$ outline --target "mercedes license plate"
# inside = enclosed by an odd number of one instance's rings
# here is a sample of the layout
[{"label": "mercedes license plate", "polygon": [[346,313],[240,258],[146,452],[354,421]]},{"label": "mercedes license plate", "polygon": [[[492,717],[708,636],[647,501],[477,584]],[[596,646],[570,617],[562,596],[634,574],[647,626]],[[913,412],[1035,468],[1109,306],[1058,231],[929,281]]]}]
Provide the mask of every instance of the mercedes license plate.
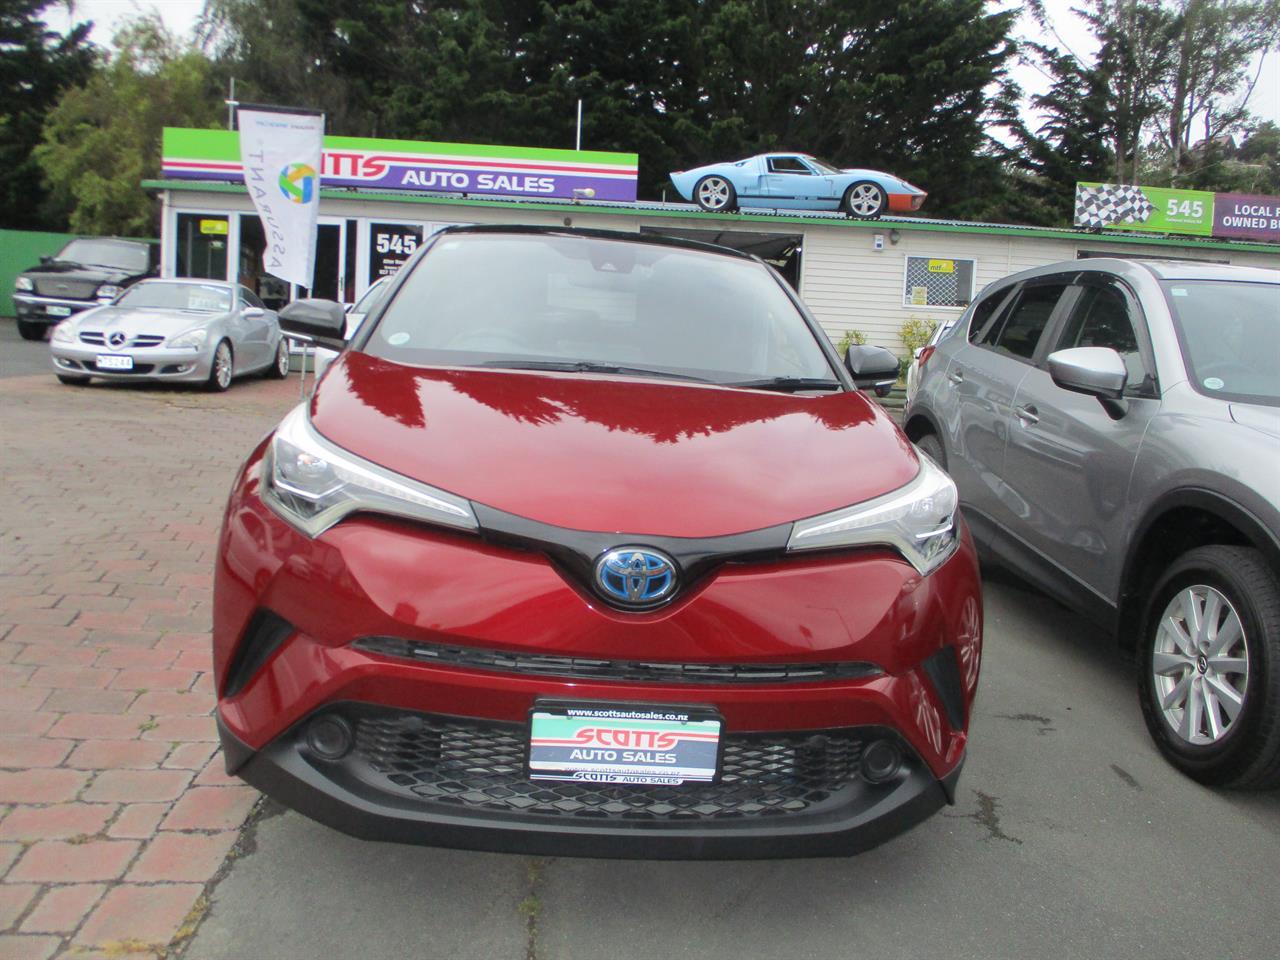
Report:
[{"label": "mercedes license plate", "polygon": [[529,764],[530,779],[600,783],[677,785],[688,782],[713,782],[717,776],[723,719],[710,707],[539,701],[531,713]]},{"label": "mercedes license plate", "polygon": [[66,306],[46,306],[46,313],[48,316],[61,317],[66,317],[71,315],[71,308]]},{"label": "mercedes license plate", "polygon": [[128,370],[133,369],[133,358],[129,356],[105,355],[98,355],[96,358],[96,364],[99,369]]}]

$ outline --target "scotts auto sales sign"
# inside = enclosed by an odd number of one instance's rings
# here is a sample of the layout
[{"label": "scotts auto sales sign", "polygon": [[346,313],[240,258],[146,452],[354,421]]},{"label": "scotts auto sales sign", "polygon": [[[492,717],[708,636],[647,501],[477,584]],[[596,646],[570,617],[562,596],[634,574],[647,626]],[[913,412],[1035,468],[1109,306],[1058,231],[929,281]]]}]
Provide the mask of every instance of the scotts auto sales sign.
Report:
[{"label": "scotts auto sales sign", "polygon": [[1076,187],[1075,225],[1094,228],[1174,233],[1260,241],[1280,241],[1280,197],[1273,197],[1116,184],[1078,183]]},{"label": "scotts auto sales sign", "polygon": [[[572,199],[578,197],[623,201],[635,201],[638,156],[633,154],[325,136],[320,171],[321,186],[420,191],[485,196],[511,196]],[[237,132],[166,127],[163,133],[163,174],[172,179],[243,182],[244,178]]]}]

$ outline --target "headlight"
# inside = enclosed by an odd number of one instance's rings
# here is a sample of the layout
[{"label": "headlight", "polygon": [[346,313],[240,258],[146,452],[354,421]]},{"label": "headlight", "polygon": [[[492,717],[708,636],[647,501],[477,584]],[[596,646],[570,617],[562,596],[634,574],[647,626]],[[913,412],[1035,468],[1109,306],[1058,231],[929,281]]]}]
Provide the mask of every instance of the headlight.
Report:
[{"label": "headlight", "polygon": [[25,276],[18,276],[15,281],[15,291],[20,292],[30,292],[34,290],[34,286],[32,280]]},{"label": "headlight", "polygon": [[96,297],[101,300],[108,300],[113,299],[120,294],[122,288],[114,284],[102,284],[97,289]]},{"label": "headlight", "polygon": [[924,576],[949,559],[959,542],[954,520],[959,498],[954,483],[930,458],[917,450],[921,470],[910,483],[883,496],[826,514],[795,522],[786,548],[790,551],[829,549],[851,546],[885,545],[894,548]]},{"label": "headlight", "polygon": [[208,336],[208,329],[196,328],[170,338],[167,343],[167,347],[178,349],[188,349],[199,350],[205,343]]},{"label": "headlight", "polygon": [[52,342],[59,343],[74,343],[76,339],[72,324],[68,322],[63,322],[55,326],[52,335]]},{"label": "headlight", "polygon": [[308,422],[305,402],[289,413],[274,434],[263,467],[262,498],[283,519],[309,537],[316,537],[351,513],[366,512],[385,514],[468,530],[479,528],[469,501],[389,471],[340,448],[321,437]]}]

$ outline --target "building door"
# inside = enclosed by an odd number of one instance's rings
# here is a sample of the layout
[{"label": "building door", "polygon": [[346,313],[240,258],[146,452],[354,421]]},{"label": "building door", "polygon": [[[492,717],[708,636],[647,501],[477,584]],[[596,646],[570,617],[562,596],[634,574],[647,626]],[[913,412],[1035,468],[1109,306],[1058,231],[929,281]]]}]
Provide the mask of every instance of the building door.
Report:
[{"label": "building door", "polygon": [[308,296],[350,303],[355,301],[356,220],[322,218],[317,228],[313,289],[290,284],[266,272],[263,266],[263,255],[266,242],[260,219],[256,214],[242,214],[239,218],[240,239],[238,281],[255,293],[272,309],[279,309],[292,300]]}]

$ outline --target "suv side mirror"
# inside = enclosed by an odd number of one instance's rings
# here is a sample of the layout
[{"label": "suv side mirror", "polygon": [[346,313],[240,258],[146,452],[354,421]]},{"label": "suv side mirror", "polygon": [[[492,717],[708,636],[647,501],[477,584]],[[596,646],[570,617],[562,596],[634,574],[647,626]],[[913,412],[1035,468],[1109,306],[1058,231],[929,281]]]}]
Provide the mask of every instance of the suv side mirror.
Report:
[{"label": "suv side mirror", "polygon": [[845,354],[844,362],[856,385],[860,389],[878,388],[877,392],[890,389],[897,380],[899,372],[899,362],[897,357],[890,351],[882,347],[859,345],[851,345]]},{"label": "suv side mirror", "polygon": [[310,298],[292,301],[278,313],[280,327],[287,334],[327,348],[340,351],[345,345],[344,331],[345,317],[342,305],[330,300]]},{"label": "suv side mirror", "polygon": [[1077,347],[1054,352],[1048,356],[1049,372],[1054,383],[1064,389],[1105,399],[1121,399],[1127,380],[1127,368],[1118,352],[1109,347]]}]

